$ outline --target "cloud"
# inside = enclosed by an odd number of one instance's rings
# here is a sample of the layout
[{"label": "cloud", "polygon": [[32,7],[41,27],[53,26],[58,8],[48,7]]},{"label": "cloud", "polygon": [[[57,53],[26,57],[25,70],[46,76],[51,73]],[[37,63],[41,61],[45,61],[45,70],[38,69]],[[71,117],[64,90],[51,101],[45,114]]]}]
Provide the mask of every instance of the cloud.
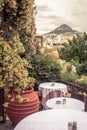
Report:
[{"label": "cloud", "polygon": [[45,5],[41,6],[43,5],[39,5],[38,7],[37,5],[37,11],[36,20],[40,20],[44,18],[46,18],[46,16],[50,15],[51,10],[49,6]]},{"label": "cloud", "polygon": [[81,5],[81,4],[86,3],[86,0],[77,0],[77,3]]},{"label": "cloud", "polygon": [[41,0],[41,2],[39,5],[39,0],[37,0],[38,2],[38,12],[36,18],[36,22],[37,30],[40,32],[46,32],[51,31],[62,24],[64,24],[64,23],[79,31],[79,30],[84,31],[86,30],[87,26],[87,0],[66,0],[68,1],[64,0]]},{"label": "cloud", "polygon": [[[38,19],[37,28],[38,28],[37,32],[38,31],[42,30],[43,34],[45,32],[53,31],[52,30],[64,23],[67,23],[65,18],[63,17],[52,15],[41,15]],[[40,25],[40,26],[39,27],[39,25]]]},{"label": "cloud", "polygon": [[44,5],[42,6],[37,6],[37,9],[41,12],[45,12],[43,11],[47,12],[45,11],[50,11],[50,10],[49,6]]},{"label": "cloud", "polygon": [[87,11],[84,11],[80,13],[78,12],[74,12],[71,14],[75,17],[82,17],[80,16],[85,17],[87,16]]}]

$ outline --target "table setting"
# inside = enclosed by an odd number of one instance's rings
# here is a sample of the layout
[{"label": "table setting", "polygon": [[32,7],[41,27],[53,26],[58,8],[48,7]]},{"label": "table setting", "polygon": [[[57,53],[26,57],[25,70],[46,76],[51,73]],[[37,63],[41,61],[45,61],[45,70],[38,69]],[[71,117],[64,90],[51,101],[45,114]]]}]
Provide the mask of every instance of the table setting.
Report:
[{"label": "table setting", "polygon": [[[41,97],[42,95],[42,104],[45,108],[46,104],[46,101],[51,98],[58,97],[63,97],[68,91],[67,86],[65,84],[56,82],[43,82],[45,83],[41,83],[38,88],[39,94]],[[60,90],[60,95],[59,93]],[[50,95],[51,95],[51,96],[50,97]]]},{"label": "table setting", "polygon": [[65,109],[72,109],[79,110],[83,111],[84,110],[84,106],[85,106],[84,102],[81,101],[77,99],[72,98],[60,97],[56,97],[51,99],[50,98],[47,102],[46,100],[46,109],[60,109],[58,108]]},{"label": "table setting", "polygon": [[[76,124],[77,130],[87,130],[87,113],[83,111],[74,110],[70,109],[52,109],[50,110],[46,110],[38,112],[35,113],[29,116],[28,116],[18,123],[16,127],[15,126],[14,130],[30,130],[28,129],[33,130],[70,130],[69,128],[69,126],[71,122],[72,126]],[[71,130],[73,130],[72,128]]]}]

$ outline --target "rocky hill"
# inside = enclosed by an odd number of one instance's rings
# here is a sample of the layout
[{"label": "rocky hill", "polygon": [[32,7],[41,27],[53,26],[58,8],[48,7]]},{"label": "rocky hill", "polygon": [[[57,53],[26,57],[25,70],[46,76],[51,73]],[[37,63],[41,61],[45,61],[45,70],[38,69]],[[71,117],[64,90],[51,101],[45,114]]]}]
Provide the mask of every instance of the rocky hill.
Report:
[{"label": "rocky hill", "polygon": [[62,24],[62,25],[58,27],[52,31],[47,34],[57,34],[70,33],[77,33],[79,31],[74,30],[69,26],[65,24]]}]

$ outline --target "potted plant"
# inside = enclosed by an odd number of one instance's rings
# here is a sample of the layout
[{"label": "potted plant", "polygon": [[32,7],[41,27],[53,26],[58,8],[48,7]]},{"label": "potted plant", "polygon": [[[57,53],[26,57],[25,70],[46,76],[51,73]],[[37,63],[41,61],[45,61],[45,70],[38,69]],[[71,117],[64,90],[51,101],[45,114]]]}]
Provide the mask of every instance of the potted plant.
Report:
[{"label": "potted plant", "polygon": [[6,103],[4,104],[6,108],[6,111],[8,115],[14,126],[15,125],[21,120],[28,115],[37,111],[38,111],[39,107],[39,102],[38,97],[34,91],[33,87],[35,82],[35,79],[29,76],[27,69],[28,65],[27,61],[24,59],[22,59],[18,53],[22,51],[23,53],[24,49],[22,43],[18,40],[18,36],[14,35],[12,40],[9,42],[5,41],[1,36],[0,39],[0,87],[1,87],[5,88],[6,92],[8,91],[6,98]]}]

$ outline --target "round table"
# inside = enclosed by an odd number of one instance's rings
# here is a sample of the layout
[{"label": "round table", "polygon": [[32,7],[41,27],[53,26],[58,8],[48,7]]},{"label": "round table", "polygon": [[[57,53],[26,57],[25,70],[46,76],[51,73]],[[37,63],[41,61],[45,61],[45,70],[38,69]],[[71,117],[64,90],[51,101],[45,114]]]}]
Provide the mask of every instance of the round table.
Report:
[{"label": "round table", "polygon": [[[67,109],[71,109],[80,110],[84,110],[84,102],[81,101],[77,99],[72,98],[58,97],[59,98],[55,98],[49,99],[46,103],[47,109],[60,109],[58,108]],[[66,103],[65,101],[65,105],[63,102],[65,98]]]},{"label": "round table", "polygon": [[[39,86],[39,95],[42,95],[42,105],[45,106],[46,102],[49,98],[46,98],[47,94],[48,96],[50,92],[56,92],[54,91],[59,90],[64,93],[62,94],[65,95],[66,94],[68,90],[67,91],[67,86],[65,84],[56,82],[43,82],[45,83],[41,83]],[[54,97],[58,97],[54,94],[52,98]]]},{"label": "round table", "polygon": [[15,126],[14,130],[68,130],[68,122],[71,122],[76,121],[77,123],[77,129],[80,130],[87,130],[87,113],[83,111],[74,110],[68,109],[69,110],[63,109],[50,109],[52,110],[47,110],[38,112],[33,114],[29,116],[28,116],[18,123],[16,127]]},{"label": "round table", "polygon": [[65,84],[56,82],[44,82],[46,83],[41,83],[39,86],[40,91],[42,88],[43,96],[44,97],[51,91],[55,90],[59,90],[63,92],[65,95],[67,92],[67,86]]}]

